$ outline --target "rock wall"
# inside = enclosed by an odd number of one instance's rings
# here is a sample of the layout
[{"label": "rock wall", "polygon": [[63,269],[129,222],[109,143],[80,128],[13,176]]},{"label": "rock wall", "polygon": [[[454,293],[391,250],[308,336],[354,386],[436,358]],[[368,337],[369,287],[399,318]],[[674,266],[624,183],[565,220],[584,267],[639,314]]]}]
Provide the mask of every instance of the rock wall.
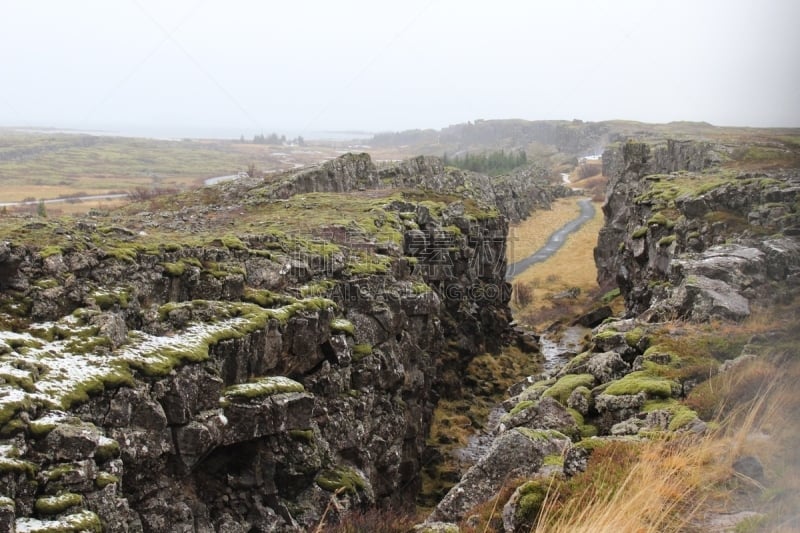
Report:
[{"label": "rock wall", "polygon": [[[377,221],[402,237],[399,245],[336,239],[324,245],[251,230],[232,236],[229,229],[202,246],[166,241],[152,247],[136,244],[140,236],[114,220],[28,227],[21,233],[58,234],[59,244],[48,247],[10,240],[0,243],[0,310],[5,329],[0,334],[0,472],[2,495],[0,519],[10,527],[117,531],[298,531],[316,527],[327,507],[329,521],[350,510],[377,504],[401,508],[413,505],[437,386],[460,388],[459,374],[471,356],[495,348],[510,336],[509,287],[504,280],[507,220],[496,212],[465,207],[466,201],[391,200],[373,211]],[[377,173],[367,156],[351,156],[265,184],[247,179],[221,186],[215,195],[239,209],[279,209],[283,197],[300,192],[357,190],[378,187],[387,172]],[[191,234],[215,235],[222,208],[187,198],[179,214],[137,213],[132,219],[148,228],[173,228],[175,218],[191,223]],[[437,178],[435,162],[413,161],[394,169],[396,179],[428,183]]]},{"label": "rock wall", "polygon": [[796,281],[798,265],[797,240],[800,218],[796,203],[800,189],[800,175],[796,169],[761,172],[748,172],[720,165],[726,158],[726,148],[706,142],[670,141],[653,144],[630,142],[612,147],[604,153],[604,170],[610,178],[604,210],[606,221],[599,235],[595,256],[600,286],[618,286],[625,297],[627,313],[638,316],[646,313],[652,320],[676,317],[708,318],[712,316],[741,319],[749,314],[747,301],[765,296],[764,290],[777,283]]}]

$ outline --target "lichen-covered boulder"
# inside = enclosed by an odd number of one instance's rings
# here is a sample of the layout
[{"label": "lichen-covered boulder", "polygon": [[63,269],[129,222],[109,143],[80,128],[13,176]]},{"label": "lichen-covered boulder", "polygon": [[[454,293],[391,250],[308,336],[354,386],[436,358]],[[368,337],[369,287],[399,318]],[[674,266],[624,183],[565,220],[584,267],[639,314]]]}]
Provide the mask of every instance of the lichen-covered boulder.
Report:
[{"label": "lichen-covered boulder", "polygon": [[553,429],[569,436],[577,434],[579,430],[574,419],[562,404],[553,398],[546,396],[537,401],[522,402],[508,415],[502,418],[497,431],[503,432],[518,427],[524,427],[539,430]]},{"label": "lichen-covered boulder", "polygon": [[592,354],[586,365],[586,371],[594,376],[597,381],[602,384],[619,378],[625,375],[630,369],[630,365],[623,360],[619,353],[611,351]]},{"label": "lichen-covered boulder", "polygon": [[471,508],[492,498],[507,479],[534,475],[543,465],[545,457],[553,455],[564,455],[570,446],[570,439],[560,432],[553,430],[533,430],[526,428],[516,428],[501,434],[493,443],[486,455],[464,474],[460,482],[453,487],[436,507],[428,518],[428,522],[456,522],[462,519]]}]

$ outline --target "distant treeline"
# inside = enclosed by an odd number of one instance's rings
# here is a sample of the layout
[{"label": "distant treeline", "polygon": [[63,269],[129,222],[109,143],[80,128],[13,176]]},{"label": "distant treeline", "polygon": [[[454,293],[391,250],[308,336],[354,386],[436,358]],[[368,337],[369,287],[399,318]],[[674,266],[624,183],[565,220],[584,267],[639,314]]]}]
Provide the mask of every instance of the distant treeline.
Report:
[{"label": "distant treeline", "polygon": [[519,167],[527,165],[527,156],[524,150],[512,151],[506,152],[502,150],[487,153],[485,152],[477,154],[466,153],[458,156],[452,157],[445,153],[443,157],[444,164],[455,167],[494,176],[507,173]]},{"label": "distant treeline", "polygon": [[[303,137],[299,136],[294,139],[287,139],[285,135],[278,136],[276,133],[272,133],[266,136],[263,133],[261,134],[254,135],[252,142],[254,144],[281,145],[288,145],[286,144],[304,146],[305,142]],[[246,142],[244,136],[240,136],[240,142]]]}]

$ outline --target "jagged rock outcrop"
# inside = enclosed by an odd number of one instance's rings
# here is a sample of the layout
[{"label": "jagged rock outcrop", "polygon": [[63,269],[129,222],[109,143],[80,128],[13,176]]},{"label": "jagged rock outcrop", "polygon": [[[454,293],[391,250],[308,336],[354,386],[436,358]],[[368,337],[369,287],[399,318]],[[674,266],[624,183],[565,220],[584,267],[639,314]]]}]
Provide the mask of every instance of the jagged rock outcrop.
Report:
[{"label": "jagged rock outcrop", "polygon": [[499,489],[503,483],[511,479],[525,476],[530,477],[537,473],[543,465],[546,457],[551,456],[562,457],[570,447],[570,439],[555,430],[533,430],[526,428],[515,428],[500,434],[483,457],[463,475],[459,483],[454,486],[436,507],[427,520],[431,522],[456,522],[465,518],[468,512],[479,504],[489,500]]},{"label": "jagged rock outcrop", "polygon": [[[459,387],[458,374],[469,357],[511,339],[508,284],[504,281],[507,220],[495,211],[481,209],[468,199],[440,194],[438,202],[425,201],[388,190],[368,156],[347,156],[314,169],[289,174],[269,183],[248,178],[183,197],[179,211],[132,210],[113,219],[26,225],[14,239],[0,243],[0,319],[0,391],[0,479],[19,524],[33,517],[55,527],[103,528],[110,531],[193,531],[306,530],[317,525],[332,498],[338,500],[326,520],[366,505],[408,506],[414,503],[434,397],[432,386]],[[428,172],[420,162],[398,166],[397,176]],[[313,225],[300,225],[309,210],[318,218]],[[353,194],[345,206],[335,194]],[[48,249],[35,242],[48,235]]]},{"label": "jagged rock outcrop", "polygon": [[749,300],[769,296],[771,285],[784,282],[797,283],[800,261],[796,239],[799,216],[796,210],[796,200],[800,186],[800,176],[796,169],[756,174],[728,169],[717,165],[726,157],[725,147],[704,142],[670,141],[665,144],[628,143],[606,150],[603,165],[611,179],[604,208],[606,223],[601,231],[595,251],[599,283],[604,286],[618,285],[625,298],[627,312],[631,315],[646,315],[651,320],[684,317],[706,320],[714,315],[729,319],[742,319],[749,315]]},{"label": "jagged rock outcrop", "polygon": [[[445,166],[439,157],[421,156],[379,168],[372,161],[368,153],[349,154],[321,164],[317,167],[267,178],[268,184],[261,194],[276,199],[288,199],[296,195],[318,192],[344,192],[357,190],[392,189],[407,189],[447,195],[455,194],[475,202],[486,209],[496,209],[509,220],[516,221],[526,218],[535,209],[548,208],[553,200],[573,194],[570,189],[562,185],[553,185],[548,182],[546,169],[532,165],[505,175],[490,178],[482,174]],[[245,191],[262,186],[261,180],[249,178],[224,184],[222,189],[233,193],[233,197],[241,197]]]}]

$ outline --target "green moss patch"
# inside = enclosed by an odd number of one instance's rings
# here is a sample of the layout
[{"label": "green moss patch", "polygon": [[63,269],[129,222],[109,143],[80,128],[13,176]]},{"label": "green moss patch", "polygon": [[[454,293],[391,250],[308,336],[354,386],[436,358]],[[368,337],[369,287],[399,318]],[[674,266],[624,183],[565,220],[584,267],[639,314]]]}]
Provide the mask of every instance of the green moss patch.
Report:
[{"label": "green moss patch", "polygon": [[515,405],[508,414],[509,416],[513,416],[535,405],[536,402],[529,400],[524,400]]},{"label": "green moss patch", "polygon": [[321,471],[316,480],[317,485],[323,489],[332,492],[346,492],[352,494],[362,491],[366,488],[366,482],[360,474],[351,468],[345,467],[335,467],[337,468]]},{"label": "green moss patch", "polygon": [[270,376],[257,379],[248,383],[239,384],[226,388],[223,392],[223,398],[230,400],[255,399],[282,393],[303,392],[305,390],[302,384],[283,376]]},{"label": "green moss patch", "polygon": [[519,494],[519,498],[515,510],[515,518],[517,523],[523,523],[531,526],[536,523],[537,518],[547,497],[551,484],[551,480],[533,480],[525,483],[518,488]]},{"label": "green moss patch", "polygon": [[371,355],[373,348],[371,344],[355,344],[352,349],[352,357],[354,361],[359,361],[367,356]]},{"label": "green moss patch", "polygon": [[99,472],[95,478],[95,485],[99,490],[111,484],[119,483],[119,478],[112,474],[105,472]]},{"label": "green moss patch", "polygon": [[332,321],[330,327],[332,333],[336,334],[343,333],[348,335],[352,337],[355,333],[354,325],[349,321],[345,319],[341,318],[337,318]]},{"label": "green moss patch", "polygon": [[128,307],[129,303],[129,292],[123,289],[119,289],[114,291],[108,291],[100,290],[96,291],[91,295],[97,305],[103,310],[107,310],[117,305],[123,309]]},{"label": "green moss patch", "polygon": [[670,412],[671,416],[668,428],[671,432],[677,430],[685,426],[698,418],[697,413],[689,407],[674,399],[668,399],[666,400],[649,400],[644,404],[643,411],[648,412],[659,410],[665,410]]},{"label": "green moss patch", "polygon": [[38,498],[35,502],[34,507],[35,511],[40,514],[50,516],[62,513],[72,507],[80,506],[84,501],[81,495],[73,493],[64,493],[56,496],[46,496]]},{"label": "green moss patch", "polygon": [[0,474],[5,473],[24,474],[29,478],[35,477],[38,467],[33,463],[13,457],[1,456],[0,454]]},{"label": "green moss patch", "polygon": [[60,518],[56,520],[41,520],[33,518],[21,518],[17,519],[17,530],[33,533],[101,533],[103,529],[100,518],[92,511],[84,510]]},{"label": "green moss patch", "polygon": [[547,396],[552,397],[558,401],[563,405],[566,405],[567,400],[574,389],[581,386],[589,388],[594,386],[595,379],[593,375],[589,374],[567,374],[561,378],[544,392],[542,396]]},{"label": "green moss patch", "polygon": [[673,234],[660,238],[657,244],[657,245],[661,247],[666,247],[674,243],[677,237]]},{"label": "green moss patch", "polygon": [[649,220],[648,218],[647,224],[648,226],[653,225],[667,227],[665,228],[670,229],[674,226],[675,222],[669,219],[661,212],[654,213]]},{"label": "green moss patch", "polygon": [[246,302],[253,303],[265,308],[269,308],[282,305],[287,305],[296,302],[296,300],[290,297],[274,293],[268,290],[257,290],[250,288],[246,288],[241,298]]},{"label": "green moss patch", "polygon": [[0,331],[0,345],[5,353],[0,356],[0,375],[12,376],[18,385],[0,384],[0,427],[4,426],[19,410],[28,410],[36,405],[51,409],[65,410],[104,390],[133,383],[133,370],[148,376],[164,376],[181,364],[205,361],[209,356],[210,347],[223,341],[241,338],[263,328],[272,319],[285,323],[298,313],[312,313],[335,308],[333,301],[322,298],[309,298],[275,309],[267,309],[255,304],[236,302],[214,302],[198,301],[169,305],[169,312],[180,307],[186,308],[189,316],[201,316],[205,322],[193,321],[185,328],[168,336],[157,336],[139,332],[129,333],[128,343],[112,351],[105,337],[90,335],[83,339],[85,327],[80,325],[80,319],[72,316],[62,319],[56,329],[50,323],[42,334],[53,338],[46,342],[29,335]]},{"label": "green moss patch", "polygon": [[644,329],[640,327],[637,327],[625,333],[624,337],[627,345],[633,347],[638,347],[640,343],[646,334]]},{"label": "green moss patch", "polygon": [[679,388],[677,383],[659,376],[655,376],[646,371],[637,371],[629,374],[618,380],[611,383],[605,390],[605,394],[616,395],[634,395],[644,391],[649,397],[670,398],[673,394],[673,388]]},{"label": "green moss patch", "polygon": [[120,456],[120,448],[119,444],[116,440],[106,437],[101,437],[95,450],[95,459],[99,462],[104,462]]}]

